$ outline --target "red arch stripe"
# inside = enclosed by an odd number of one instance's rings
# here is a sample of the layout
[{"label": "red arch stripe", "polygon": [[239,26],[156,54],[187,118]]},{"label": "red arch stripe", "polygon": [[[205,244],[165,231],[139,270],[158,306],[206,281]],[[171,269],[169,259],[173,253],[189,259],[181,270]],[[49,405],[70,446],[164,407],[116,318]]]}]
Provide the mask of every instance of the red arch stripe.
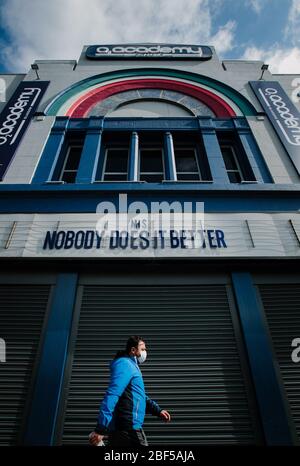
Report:
[{"label": "red arch stripe", "polygon": [[205,104],[214,112],[217,117],[226,118],[236,116],[236,114],[229,104],[220,97],[207,90],[188,83],[174,80],[148,78],[146,79],[142,79],[128,80],[111,83],[98,88],[94,89],[80,97],[69,109],[66,114],[67,116],[75,118],[81,118],[86,116],[86,115],[94,105],[111,96],[120,92],[145,88],[157,88],[165,90],[171,90],[183,93],[197,99]]}]

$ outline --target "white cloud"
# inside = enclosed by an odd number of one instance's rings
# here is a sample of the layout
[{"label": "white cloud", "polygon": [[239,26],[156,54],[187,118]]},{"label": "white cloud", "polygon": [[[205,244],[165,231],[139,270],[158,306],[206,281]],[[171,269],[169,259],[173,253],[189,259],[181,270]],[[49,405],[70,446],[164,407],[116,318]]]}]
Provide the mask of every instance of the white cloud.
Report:
[{"label": "white cloud", "polygon": [[261,60],[270,65],[270,71],[274,74],[278,73],[289,74],[300,74],[300,48],[296,47],[289,48],[285,49],[278,46],[267,50],[260,49],[253,46],[246,49],[244,54],[242,58],[248,60]]},{"label": "white cloud", "polygon": [[[300,0],[289,0],[289,7],[288,16],[281,43],[276,43],[272,46],[268,48],[261,48],[254,46],[250,46],[246,49],[242,58],[251,60],[261,60],[270,65],[270,71],[274,74],[278,73],[289,74],[300,74]],[[247,0],[257,12],[270,0]],[[283,45],[283,38],[290,45]]]},{"label": "white cloud", "polygon": [[228,21],[225,26],[221,27],[216,34],[212,37],[211,42],[212,40],[211,44],[214,45],[218,53],[222,54],[232,49],[233,48],[234,34],[236,27],[236,23],[233,21]]},{"label": "white cloud", "polygon": [[254,11],[258,14],[261,12],[263,6],[262,1],[263,0],[248,0],[247,3],[250,7],[252,7]]},{"label": "white cloud", "polygon": [[285,37],[291,41],[293,46],[300,45],[300,0],[292,0],[288,16],[288,19],[287,24],[285,30]]},{"label": "white cloud", "polygon": [[129,0],[6,0],[2,0],[2,26],[9,32],[10,42],[2,47],[1,54],[6,63],[6,67],[14,71],[26,71],[34,59],[77,59],[84,44],[101,43],[146,42],[167,42],[216,44],[218,51],[223,52],[231,50],[234,36],[234,22],[230,21],[213,34],[212,17],[209,0]]}]

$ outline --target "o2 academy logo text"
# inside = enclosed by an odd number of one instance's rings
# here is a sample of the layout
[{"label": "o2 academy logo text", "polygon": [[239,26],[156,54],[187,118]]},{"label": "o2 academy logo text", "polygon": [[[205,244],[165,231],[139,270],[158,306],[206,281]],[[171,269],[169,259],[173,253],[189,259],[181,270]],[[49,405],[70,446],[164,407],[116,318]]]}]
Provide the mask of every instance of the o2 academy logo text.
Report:
[{"label": "o2 academy logo text", "polygon": [[294,114],[293,110],[287,101],[284,100],[283,96],[278,93],[278,89],[271,87],[269,87],[263,90],[259,88],[259,91],[273,115],[277,123],[285,137],[288,143],[296,146],[300,146],[300,122],[299,117]]},{"label": "o2 academy logo text", "polygon": [[86,51],[86,57],[92,59],[111,58],[185,58],[192,59],[194,58],[204,60],[212,57],[212,52],[211,48],[206,46],[190,45],[166,44],[125,44],[123,45],[99,45],[89,46]]},{"label": "o2 academy logo text", "polygon": [[41,89],[37,87],[26,87],[12,106],[8,107],[9,112],[6,117],[0,128],[0,146],[6,144],[13,145],[17,138],[24,124],[28,114],[32,107],[33,107],[41,92]]},{"label": "o2 academy logo text", "polygon": [[300,113],[282,87],[278,81],[259,81],[250,81],[249,83],[271,123],[286,151],[294,165],[299,175],[300,175]]},{"label": "o2 academy logo text", "polygon": [[0,115],[0,180],[1,182],[13,158],[17,148],[40,102],[48,86],[50,81],[22,81],[17,87],[5,106]]}]

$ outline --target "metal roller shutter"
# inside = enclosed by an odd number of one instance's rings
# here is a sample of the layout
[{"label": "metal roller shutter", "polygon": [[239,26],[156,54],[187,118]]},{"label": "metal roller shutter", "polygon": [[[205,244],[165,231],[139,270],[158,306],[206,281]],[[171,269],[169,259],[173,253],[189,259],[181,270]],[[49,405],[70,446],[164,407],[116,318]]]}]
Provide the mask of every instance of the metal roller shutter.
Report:
[{"label": "metal roller shutter", "polygon": [[0,285],[0,337],[6,341],[6,362],[0,364],[0,445],[14,445],[18,442],[31,381],[36,356],[49,295],[50,287],[46,285]]},{"label": "metal roller shutter", "polygon": [[291,345],[293,338],[300,338],[300,284],[279,284],[275,285],[260,285],[259,288],[269,327],[277,360],[279,365],[282,378],[290,408],[290,411],[294,422],[299,442],[300,440],[300,365],[293,362],[291,356],[293,349]]},{"label": "metal roller shutter", "polygon": [[142,369],[146,388],[150,397],[158,401],[161,406],[172,413],[173,419],[170,425],[150,416],[146,416],[145,429],[150,444],[248,444],[255,443],[254,429],[250,414],[244,379],[242,374],[226,287],[222,285],[144,286],[112,286],[86,285],[83,291],[81,311],[67,396],[62,444],[86,443],[88,433],[94,428],[99,405],[106,390],[109,378],[109,363],[117,350],[123,348],[128,336],[132,334],[141,334],[147,343],[148,358]]}]

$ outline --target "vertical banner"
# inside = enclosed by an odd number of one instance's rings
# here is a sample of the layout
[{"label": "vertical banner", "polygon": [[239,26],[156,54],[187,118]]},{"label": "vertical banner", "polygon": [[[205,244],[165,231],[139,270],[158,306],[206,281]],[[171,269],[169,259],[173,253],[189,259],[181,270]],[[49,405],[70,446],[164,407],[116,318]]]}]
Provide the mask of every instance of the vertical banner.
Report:
[{"label": "vertical banner", "polygon": [[251,87],[270,120],[276,132],[285,148],[299,175],[300,175],[300,113],[292,102],[279,83],[275,81],[251,81],[249,83]]},{"label": "vertical banner", "polygon": [[0,116],[0,180],[1,182],[13,158],[15,152],[29,124],[31,119],[39,104],[49,84],[49,81],[23,81],[19,85],[1,113]]}]

